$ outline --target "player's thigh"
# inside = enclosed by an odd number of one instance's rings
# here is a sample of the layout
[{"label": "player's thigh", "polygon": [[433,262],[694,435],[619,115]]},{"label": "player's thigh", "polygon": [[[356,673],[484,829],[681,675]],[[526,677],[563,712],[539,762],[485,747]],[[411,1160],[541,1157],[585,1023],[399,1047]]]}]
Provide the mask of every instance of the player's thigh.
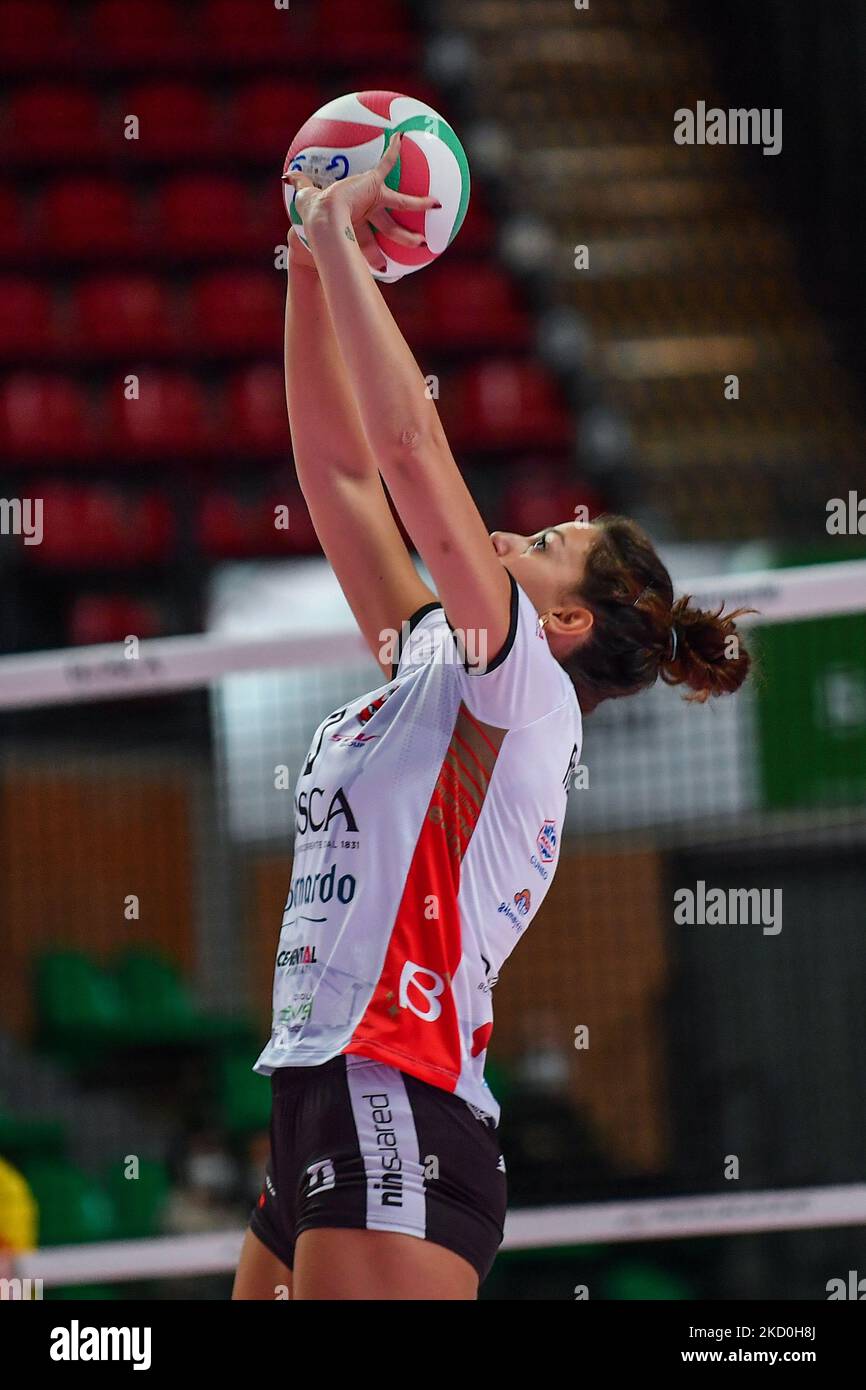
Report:
[{"label": "player's thigh", "polygon": [[293,1272],[267,1248],[251,1230],[247,1228],[237,1269],[232,1294],[232,1300],[270,1300],[293,1298]]},{"label": "player's thigh", "polygon": [[298,1300],[476,1300],[478,1295],[479,1275],[469,1262],[445,1247],[411,1235],[363,1229],[317,1227],[303,1231],[298,1237],[295,1251],[293,1299]]}]

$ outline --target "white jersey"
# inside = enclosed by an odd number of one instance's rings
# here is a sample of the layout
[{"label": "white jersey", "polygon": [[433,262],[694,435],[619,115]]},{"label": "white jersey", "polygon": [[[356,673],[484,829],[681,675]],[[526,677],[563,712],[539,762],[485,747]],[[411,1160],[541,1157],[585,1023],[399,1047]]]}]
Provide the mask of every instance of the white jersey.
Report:
[{"label": "white jersey", "polygon": [[492,1030],[492,991],[503,963],[534,917],[556,871],[569,781],[581,747],[581,716],[572,683],[552,654],[530,599],[512,578],[510,633],[502,652],[485,670],[468,670],[440,603],[427,605],[414,616],[391,682],[328,715],[317,730],[297,782],[295,858],[276,956],[272,1035],[254,1068],[265,1075],[280,1067],[318,1065],[342,1053],[363,1054],[454,1093],[499,1123],[499,1107],[484,1079],[484,1061]]}]

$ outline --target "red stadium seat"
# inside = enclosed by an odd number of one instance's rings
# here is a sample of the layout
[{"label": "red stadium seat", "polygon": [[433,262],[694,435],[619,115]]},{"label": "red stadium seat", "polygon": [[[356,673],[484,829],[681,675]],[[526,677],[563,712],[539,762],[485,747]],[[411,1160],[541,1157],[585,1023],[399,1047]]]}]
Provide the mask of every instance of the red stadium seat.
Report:
[{"label": "red stadium seat", "polygon": [[46,286],[38,281],[9,276],[0,278],[0,355],[9,358],[18,355],[34,356],[49,352],[54,345],[54,308],[52,294]]},{"label": "red stadium seat", "polygon": [[131,633],[142,640],[155,637],[164,632],[164,620],[156,603],[121,594],[84,593],[76,595],[70,607],[67,619],[67,641],[72,645],[89,645],[121,641]]},{"label": "red stadium seat", "polygon": [[[392,311],[418,341],[446,348],[482,348],[487,346],[515,350],[526,348],[531,336],[531,323],[511,280],[492,264],[476,264],[446,260],[429,274],[409,277],[411,285],[401,286],[392,302]],[[398,294],[405,288],[409,290],[414,302],[404,308]]]},{"label": "red stadium seat", "polygon": [[458,261],[451,263],[445,261],[438,274],[430,276],[430,303],[432,324],[441,342],[455,346],[475,346],[489,343],[512,349],[527,347],[531,334],[531,323],[512,280],[493,264],[473,265]]},{"label": "red stadium seat", "polygon": [[103,254],[128,252],[136,247],[138,240],[136,209],[130,191],[124,183],[114,180],[84,177],[63,179],[45,190],[38,213],[39,239],[43,245],[52,247],[58,256],[70,254],[98,257]]},{"label": "red stadium seat", "polygon": [[171,506],[161,494],[151,492],[136,496],[120,490],[107,487],[46,481],[37,490],[44,501],[42,545],[27,548],[31,563],[53,567],[88,569],[134,569],[140,566],[165,563],[171,556],[175,527]]},{"label": "red stadium seat", "polygon": [[117,378],[111,383],[107,402],[111,433],[109,444],[110,451],[134,458],[144,456],[162,459],[164,455],[194,456],[206,449],[210,441],[209,417],[205,395],[200,383],[188,373],[162,371],[150,368],[139,373],[139,399],[127,399],[123,378]]},{"label": "red stadium seat", "polygon": [[10,456],[29,460],[48,456],[59,458],[79,458],[88,452],[93,442],[86,399],[83,392],[71,378],[55,373],[19,372],[7,378],[0,386],[0,441]]},{"label": "red stadium seat", "polygon": [[277,9],[271,0],[266,4],[250,4],[248,0],[211,0],[204,9],[201,21],[207,34],[208,55],[215,61],[233,65],[266,63],[272,65],[294,58],[298,62],[309,57],[309,49],[304,47],[304,6],[295,6],[290,9]]},{"label": "red stadium seat", "polygon": [[124,148],[142,158],[190,157],[212,153],[220,148],[217,115],[214,103],[209,94],[200,87],[181,81],[164,81],[143,83],[124,91],[121,100],[123,114],[137,115],[139,122],[139,138],[135,141],[124,142]]},{"label": "red stadium seat", "polygon": [[23,202],[11,186],[0,186],[0,255],[10,259],[19,257],[29,243],[25,224]]},{"label": "red stadium seat", "polygon": [[[418,55],[418,38],[406,23],[406,7],[402,0],[377,0],[364,8],[362,21],[359,16],[357,0],[317,0],[315,8],[316,50],[330,59],[352,64],[365,61],[373,62],[379,67],[389,63],[399,67],[411,67]],[[353,84],[356,90],[366,89],[361,82]]]},{"label": "red stadium seat", "polygon": [[230,143],[242,156],[264,158],[281,163],[296,131],[323,102],[322,92],[315,84],[283,78],[262,80],[247,87],[237,94],[231,120]]},{"label": "red stadium seat", "polygon": [[545,527],[574,519],[577,505],[585,506],[591,518],[603,511],[603,500],[600,494],[574,475],[573,464],[565,454],[557,463],[543,456],[520,459],[514,470],[511,482],[504,488],[497,523],[498,527],[524,535],[532,535]]},{"label": "red stadium seat", "polygon": [[[199,540],[204,551],[210,558],[221,559],[288,554],[308,553],[316,548],[317,542],[308,511],[299,490],[293,487],[283,494],[266,496],[249,501],[224,490],[216,490],[208,494],[203,501],[199,517]],[[289,524],[285,530],[274,525],[277,506],[288,506]]]},{"label": "red stadium seat", "polygon": [[261,249],[260,231],[255,219],[253,203],[245,184],[240,180],[228,177],[211,177],[204,174],[172,179],[162,189],[160,201],[161,234],[164,249],[175,253],[205,257]]},{"label": "red stadium seat", "polygon": [[442,392],[439,404],[448,437],[454,447],[465,449],[493,449],[566,446],[572,439],[573,426],[570,414],[562,401],[554,379],[535,363],[522,361],[488,361],[465,369],[454,376]]},{"label": "red stadium seat", "polygon": [[66,64],[77,48],[70,5],[58,0],[5,0],[0,5],[0,65],[6,70],[19,73],[23,70],[44,70],[47,65],[54,66]]},{"label": "red stadium seat", "polygon": [[233,446],[242,451],[286,456],[291,449],[282,369],[275,364],[262,364],[242,371],[233,377],[229,390],[230,429]]},{"label": "red stadium seat", "polygon": [[99,0],[90,7],[86,35],[90,50],[102,59],[102,64],[107,71],[118,66],[140,66],[148,70],[165,70],[189,59],[195,51],[195,43],[186,27],[186,7],[163,0]]},{"label": "red stadium seat", "polygon": [[277,354],[281,351],[283,309],[285,290],[283,278],[274,271],[217,271],[199,281],[193,291],[194,332],[197,340],[205,352],[243,352],[258,351]]},{"label": "red stadium seat", "polygon": [[103,153],[107,142],[102,129],[100,102],[89,89],[71,85],[39,83],[24,87],[10,96],[3,147],[7,159],[18,162],[27,162],[34,159],[57,159],[72,156],[79,160]]},{"label": "red stadium seat", "polygon": [[489,253],[494,244],[495,234],[495,222],[477,191],[473,189],[465,219],[448,253],[453,258],[454,254],[477,256]]},{"label": "red stadium seat", "polygon": [[79,351],[85,355],[92,352],[116,354],[162,352],[173,346],[178,336],[168,292],[161,281],[146,275],[118,275],[102,274],[88,279],[78,286],[73,301],[74,337]]}]

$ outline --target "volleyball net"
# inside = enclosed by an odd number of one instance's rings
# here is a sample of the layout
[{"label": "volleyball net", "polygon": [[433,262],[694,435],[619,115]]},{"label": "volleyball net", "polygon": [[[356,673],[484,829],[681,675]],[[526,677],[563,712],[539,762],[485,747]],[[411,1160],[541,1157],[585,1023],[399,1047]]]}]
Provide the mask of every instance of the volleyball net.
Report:
[{"label": "volleyball net", "polygon": [[[589,721],[572,781],[557,873],[538,918],[501,973],[488,1075],[501,1107],[511,1206],[503,1255],[486,1287],[488,1297],[571,1297],[571,1286],[590,1281],[600,1297],[825,1297],[826,1282],[856,1267],[866,1218],[866,1082],[857,1054],[866,1008],[862,905],[866,879],[866,560],[679,583],[700,607],[755,607],[740,629],[756,660],[756,676],[737,697],[695,706],[667,687],[601,706]],[[354,633],[321,631],[309,637],[206,635],[0,659],[0,848],[4,967],[0,1051],[0,1158],[25,1181],[36,1208],[40,1247],[15,1258],[15,1275],[42,1279],[46,1290],[91,1287],[100,1296],[139,1296],[143,1286],[200,1298],[231,1274],[267,1152],[268,1083],[250,1070],[267,1035],[274,950],[291,870],[295,777],[315,726],[341,703],[381,684],[380,673]],[[541,851],[504,886],[501,910],[545,873]],[[0,1168],[0,1208],[13,1200]],[[383,797],[382,823],[399,812]]]}]

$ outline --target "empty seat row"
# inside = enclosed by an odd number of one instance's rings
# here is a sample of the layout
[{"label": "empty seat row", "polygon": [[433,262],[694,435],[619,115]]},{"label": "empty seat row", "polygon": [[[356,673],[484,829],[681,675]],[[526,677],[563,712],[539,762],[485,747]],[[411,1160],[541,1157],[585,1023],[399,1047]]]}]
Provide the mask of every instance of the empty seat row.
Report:
[{"label": "empty seat row", "polygon": [[[29,165],[35,157],[53,160],[64,155],[80,160],[223,157],[227,160],[269,158],[281,160],[296,130],[324,101],[320,88],[305,80],[265,79],[241,88],[228,99],[198,85],[180,80],[150,81],[129,86],[108,98],[101,98],[95,89],[78,83],[36,82],[11,92],[0,115],[0,150],[4,161]],[[138,125],[127,124],[130,116],[135,116]]]},{"label": "empty seat row", "polygon": [[358,0],[292,0],[292,4],[253,3],[249,0],[203,0],[199,3],[173,4],[166,0],[96,0],[86,5],[70,5],[67,0],[0,0],[0,63],[6,70],[36,72],[73,65],[115,69],[124,67],[168,70],[185,68],[294,65],[299,68],[315,57],[346,64],[367,62],[400,66],[413,62],[417,54],[417,41],[407,26],[407,10],[400,0],[379,0],[364,11],[364,23],[358,23]]},{"label": "empty seat row", "polygon": [[[30,198],[9,185],[0,185],[0,255],[9,264],[50,254],[91,262],[107,258],[140,258],[159,261],[177,256],[205,261],[232,256],[256,257],[260,263],[273,260],[275,247],[285,243],[288,225],[279,178],[252,184],[239,177],[201,173],[171,176],[150,190],[123,179],[95,176],[73,176],[56,179]],[[476,199],[459,234],[456,246],[464,254],[488,248],[493,234],[491,218]]]},{"label": "empty seat row", "polygon": [[[136,82],[106,94],[80,82],[35,81],[11,91],[0,109],[0,154],[4,162],[29,168],[34,160],[55,161],[64,154],[80,162],[215,159],[281,161],[296,131],[326,100],[325,90],[312,81],[281,76],[250,81],[229,90],[176,78]],[[436,91],[413,79],[412,95],[438,108],[440,97]]]},{"label": "empty seat row", "polygon": [[[16,372],[0,383],[0,448],[17,460],[112,458],[119,462],[153,459],[169,454],[191,458],[229,454],[285,456],[290,448],[281,365],[269,361],[232,373],[224,383],[205,382],[191,373],[147,367],[136,374],[117,374],[94,395],[73,377],[53,372]],[[438,407],[453,447],[465,452],[564,447],[570,444],[574,422],[554,380],[532,360],[483,361],[452,373],[440,383]]]},{"label": "empty seat row", "polygon": [[[35,567],[119,572],[169,564],[174,559],[181,532],[179,517],[170,497],[159,489],[139,489],[88,482],[64,482],[39,478],[27,490],[42,501],[42,533],[39,545],[21,546],[21,558]],[[206,558],[219,559],[297,555],[313,553],[319,546],[303,499],[294,481],[249,498],[226,487],[213,487],[192,502],[193,522],[191,529],[185,516],[182,535],[185,552],[192,548]],[[93,594],[76,613],[76,641],[110,640],[96,634],[116,624],[143,636],[154,635],[161,623],[158,607],[120,595]]]},{"label": "empty seat row", "polygon": [[263,363],[234,375],[218,392],[188,372],[147,370],[130,382],[130,374],[118,375],[95,395],[73,378],[59,373],[14,373],[0,384],[0,447],[10,458],[24,461],[50,459],[86,462],[103,457],[118,461],[160,458],[167,453],[192,458],[227,453],[283,455],[289,452],[289,438],[281,367]]},{"label": "empty seat row", "polygon": [[241,179],[200,174],[169,179],[149,196],[122,180],[93,177],[65,177],[48,185],[29,208],[13,189],[0,189],[0,253],[13,260],[35,251],[40,258],[52,248],[56,255],[95,261],[107,257],[179,255],[207,259],[232,254],[255,254],[272,259],[272,248],[285,239],[287,220],[276,178],[267,197]]},{"label": "empty seat row", "polygon": [[[39,478],[29,490],[42,501],[42,538],[39,545],[21,546],[21,559],[41,569],[71,568],[80,571],[126,572],[172,564],[179,543],[208,560],[222,560],[314,554],[320,546],[298,485],[289,480],[282,486],[272,481],[252,496],[227,485],[213,485],[184,504],[183,528],[171,498],[161,489],[133,489],[105,483],[61,481]],[[567,459],[524,458],[519,466],[504,470],[493,522],[501,528],[527,535],[572,517],[579,504],[595,516],[604,509],[606,498],[575,476]],[[143,637],[159,634],[165,619],[158,602],[125,593],[90,592],[79,596],[70,611],[71,639],[77,643],[105,641],[132,631]]]},{"label": "empty seat row", "polygon": [[[212,271],[183,288],[147,273],[86,275],[63,296],[44,281],[24,276],[0,275],[0,302],[5,306],[0,325],[0,359],[73,355],[80,361],[96,355],[115,355],[128,362],[135,353],[158,355],[189,353],[199,357],[252,352],[281,354],[285,276],[275,271],[241,269]],[[510,280],[493,264],[474,266],[448,260],[432,274],[414,277],[389,297],[390,306],[416,349],[431,347],[450,349],[481,347],[516,350],[529,346],[530,322]]]}]

